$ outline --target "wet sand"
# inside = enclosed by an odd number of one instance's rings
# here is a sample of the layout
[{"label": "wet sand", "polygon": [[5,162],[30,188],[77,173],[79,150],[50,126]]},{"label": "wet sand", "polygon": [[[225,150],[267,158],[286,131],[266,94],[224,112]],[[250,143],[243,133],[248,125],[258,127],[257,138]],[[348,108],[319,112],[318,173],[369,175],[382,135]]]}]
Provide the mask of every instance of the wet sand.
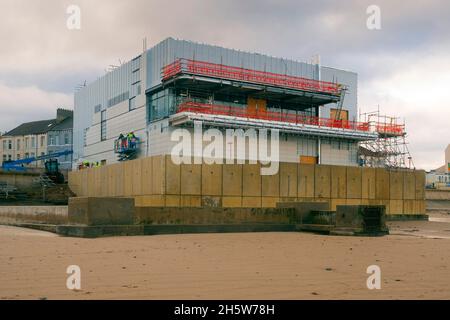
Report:
[{"label": "wet sand", "polygon": [[[382,237],[341,237],[302,233],[254,233],[210,234],[116,237],[93,239],[67,238],[44,232],[12,227],[0,226],[0,299],[435,299],[450,299],[450,219],[446,221],[414,222],[390,222],[391,235]],[[81,291],[73,291],[66,289],[66,268],[70,265],[78,265],[81,269]],[[370,290],[366,288],[367,267],[374,264],[381,266],[382,290]]]}]

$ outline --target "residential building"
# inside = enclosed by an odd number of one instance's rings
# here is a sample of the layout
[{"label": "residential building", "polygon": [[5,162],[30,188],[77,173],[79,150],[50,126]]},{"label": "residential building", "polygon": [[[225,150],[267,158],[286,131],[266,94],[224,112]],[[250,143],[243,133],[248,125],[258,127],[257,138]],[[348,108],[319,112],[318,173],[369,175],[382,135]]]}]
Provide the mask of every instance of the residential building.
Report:
[{"label": "residential building", "polygon": [[[72,150],[72,140],[73,110],[57,109],[57,117],[53,119],[36,121],[24,123],[0,136],[0,165],[5,161],[11,161],[40,156],[60,150]],[[61,163],[61,167],[68,169],[71,167],[71,159],[69,155],[69,158],[58,159]],[[37,161],[27,165],[30,167],[41,168],[45,165],[42,161]]]}]

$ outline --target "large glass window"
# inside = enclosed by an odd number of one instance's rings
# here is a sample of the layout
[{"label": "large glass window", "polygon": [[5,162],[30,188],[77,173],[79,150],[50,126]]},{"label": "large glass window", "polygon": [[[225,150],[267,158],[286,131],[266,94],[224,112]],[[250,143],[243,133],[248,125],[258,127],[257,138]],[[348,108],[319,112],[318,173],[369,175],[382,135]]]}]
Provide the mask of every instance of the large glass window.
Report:
[{"label": "large glass window", "polygon": [[176,109],[174,94],[172,89],[165,89],[150,96],[149,101],[149,107],[150,121],[158,120],[167,117],[171,114],[175,113],[175,107]]}]

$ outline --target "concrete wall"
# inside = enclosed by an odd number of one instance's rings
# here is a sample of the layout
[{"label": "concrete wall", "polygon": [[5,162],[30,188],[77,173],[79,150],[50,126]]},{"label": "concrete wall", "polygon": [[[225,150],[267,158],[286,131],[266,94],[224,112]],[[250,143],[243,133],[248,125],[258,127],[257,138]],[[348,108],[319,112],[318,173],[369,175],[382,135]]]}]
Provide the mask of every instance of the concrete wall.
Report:
[{"label": "concrete wall", "polygon": [[21,188],[27,188],[33,185],[33,180],[39,177],[40,173],[28,173],[9,171],[2,171],[2,169],[0,169],[0,182],[5,182],[9,185],[16,186],[14,187]]},{"label": "concrete wall", "polygon": [[280,171],[274,176],[260,176],[259,165],[241,165],[236,164],[212,165],[173,165],[170,156],[155,156],[101,167],[71,172],[69,176],[69,187],[79,196],[103,196],[134,197],[136,206],[141,207],[157,206],[186,207],[211,206],[220,207],[275,207],[278,201],[330,201],[332,211],[339,205],[347,204],[352,205],[364,204],[373,205],[386,205],[387,214],[425,214],[424,171],[390,171],[383,169],[321,165],[311,165],[291,163],[280,163]]},{"label": "concrete wall", "polygon": [[3,224],[29,223],[54,224],[63,224],[68,222],[68,206],[0,206],[0,223]]},{"label": "concrete wall", "polygon": [[425,195],[426,200],[450,200],[450,190],[426,190]]}]

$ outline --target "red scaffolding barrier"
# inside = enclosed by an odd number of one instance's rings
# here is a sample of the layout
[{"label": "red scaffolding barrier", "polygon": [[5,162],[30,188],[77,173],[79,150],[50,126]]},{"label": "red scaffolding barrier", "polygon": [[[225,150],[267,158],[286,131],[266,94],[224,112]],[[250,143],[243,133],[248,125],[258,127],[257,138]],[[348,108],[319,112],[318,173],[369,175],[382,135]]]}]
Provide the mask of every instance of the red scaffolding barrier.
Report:
[{"label": "red scaffolding barrier", "polygon": [[224,79],[237,80],[246,82],[290,88],[304,91],[308,91],[338,95],[341,93],[342,85],[335,83],[279,74],[230,66],[200,61],[185,59],[178,59],[162,68],[162,80],[165,81],[180,74],[185,74],[200,75]]},{"label": "red scaffolding barrier", "polygon": [[230,116],[263,120],[284,122],[296,124],[312,125],[316,126],[364,131],[369,131],[369,124],[364,122],[360,122],[344,120],[338,120],[327,118],[321,118],[312,116],[300,115],[296,114],[271,111],[250,111],[246,108],[223,105],[217,105],[202,103],[191,101],[187,101],[179,104],[177,112],[189,112],[205,114]]},{"label": "red scaffolding barrier", "polygon": [[405,125],[395,124],[381,123],[377,123],[376,126],[376,132],[383,135],[400,136],[404,135],[405,133]]}]

